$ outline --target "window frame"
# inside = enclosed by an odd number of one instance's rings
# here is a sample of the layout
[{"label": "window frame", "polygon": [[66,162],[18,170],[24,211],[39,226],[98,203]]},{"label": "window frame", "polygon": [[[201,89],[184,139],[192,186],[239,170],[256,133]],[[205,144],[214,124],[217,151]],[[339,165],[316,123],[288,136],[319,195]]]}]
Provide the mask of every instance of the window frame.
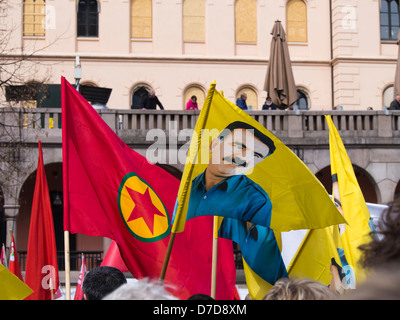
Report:
[{"label": "window frame", "polygon": [[[26,13],[25,10],[25,5],[27,1],[25,0],[23,2],[23,22],[23,26],[22,31],[23,37],[45,37],[46,33],[45,23],[46,15],[46,2],[45,0],[41,0],[41,3],[37,3],[37,0],[32,0],[30,4],[32,5],[34,9],[32,13]],[[30,34],[25,30],[28,23],[29,24],[33,25],[33,30]],[[43,6],[43,12],[41,13],[36,13],[36,7],[40,7],[38,6]],[[29,23],[26,20],[27,17],[32,17],[34,22],[30,23]],[[36,20],[42,18],[40,23],[37,23]],[[40,26],[41,24],[41,26],[40,30],[36,30],[37,28],[35,27]]]},{"label": "window frame", "polygon": [[[99,2],[96,0],[79,0],[77,4],[77,20],[76,24],[77,28],[77,38],[99,38]],[[96,2],[96,6],[97,6],[96,10],[90,11],[90,2]],[[80,12],[80,6],[82,2],[86,2],[85,11]],[[81,32],[80,26],[83,26],[85,32]],[[91,27],[94,27],[96,32],[91,32]],[[94,21],[89,20],[94,17]],[[83,23],[81,19],[84,19]]]},{"label": "window frame", "polygon": [[[398,0],[384,0],[380,0],[380,16],[379,14],[380,20],[380,37],[381,41],[386,42],[390,42],[397,41],[398,34],[400,29],[400,4]],[[399,25],[395,26],[392,25],[392,21],[391,2],[394,1],[397,3],[397,8],[398,8],[397,12],[397,16],[398,22]],[[388,33],[389,37],[387,38],[383,38],[382,28],[387,26],[388,30]],[[387,15],[388,25],[382,25],[382,17],[383,13]],[[382,2],[384,1],[387,3],[388,8],[388,12],[382,12]],[[394,27],[398,27],[397,35],[393,37],[391,35]]]}]

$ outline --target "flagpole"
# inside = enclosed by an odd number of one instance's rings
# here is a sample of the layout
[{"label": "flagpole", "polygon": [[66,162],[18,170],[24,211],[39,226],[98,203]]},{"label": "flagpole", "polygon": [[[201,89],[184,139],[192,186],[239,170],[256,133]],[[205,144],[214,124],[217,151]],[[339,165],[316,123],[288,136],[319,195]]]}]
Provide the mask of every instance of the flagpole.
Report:
[{"label": "flagpole", "polygon": [[65,278],[66,296],[66,300],[71,300],[70,289],[70,257],[69,238],[69,231],[64,231],[64,244],[65,264]]},{"label": "flagpole", "polygon": [[215,299],[216,297],[216,281],[217,267],[218,247],[218,217],[214,216],[213,234],[213,238],[212,259],[212,263],[211,284],[211,297]]},{"label": "flagpole", "polygon": [[167,248],[163,264],[161,271],[159,280],[160,282],[164,281],[166,272],[168,265],[172,249],[175,238],[176,233],[172,232],[171,233],[171,234]]}]

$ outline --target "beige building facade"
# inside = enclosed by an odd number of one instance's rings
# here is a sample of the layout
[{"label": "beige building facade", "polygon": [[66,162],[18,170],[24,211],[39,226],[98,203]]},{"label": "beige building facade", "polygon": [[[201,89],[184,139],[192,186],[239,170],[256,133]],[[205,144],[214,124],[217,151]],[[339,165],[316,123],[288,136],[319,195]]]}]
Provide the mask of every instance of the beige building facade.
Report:
[{"label": "beige building facade", "polygon": [[396,41],[398,29],[393,15],[398,14],[398,1],[376,0],[150,0],[67,0],[63,1],[47,0],[10,0],[2,5],[0,25],[9,35],[2,42],[2,55],[11,58],[29,57],[19,72],[19,79],[24,82],[41,81],[59,85],[61,76],[75,84],[74,71],[77,55],[82,69],[81,84],[113,89],[106,107],[114,109],[128,109],[132,107],[135,93],[142,88],[155,90],[165,109],[182,110],[192,94],[196,95],[201,106],[211,82],[216,81],[217,87],[233,103],[242,91],[248,94],[248,104],[253,110],[261,109],[267,95],[263,87],[269,59],[272,26],[279,19],[286,30],[295,81],[301,98],[299,107],[314,110],[329,110],[336,108],[347,110],[365,110],[370,107],[379,111],[392,100],[398,48]]}]

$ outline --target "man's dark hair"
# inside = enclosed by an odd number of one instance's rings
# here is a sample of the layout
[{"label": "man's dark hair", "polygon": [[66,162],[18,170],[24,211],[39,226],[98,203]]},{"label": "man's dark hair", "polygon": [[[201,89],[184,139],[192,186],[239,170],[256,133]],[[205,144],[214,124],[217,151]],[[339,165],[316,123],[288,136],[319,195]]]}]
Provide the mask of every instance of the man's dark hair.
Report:
[{"label": "man's dark hair", "polygon": [[92,269],[85,277],[82,286],[82,290],[85,295],[87,300],[100,300],[108,294],[112,292],[116,289],[123,284],[127,283],[126,277],[124,275],[120,270],[114,267],[106,266],[102,266]]},{"label": "man's dark hair", "polygon": [[267,156],[271,155],[275,150],[276,148],[273,141],[267,136],[260,131],[249,124],[241,121],[236,121],[231,123],[225,128],[225,129],[220,132],[219,139],[221,140],[223,139],[236,129],[243,129],[251,131],[254,136],[262,142],[269,147],[269,152]]}]

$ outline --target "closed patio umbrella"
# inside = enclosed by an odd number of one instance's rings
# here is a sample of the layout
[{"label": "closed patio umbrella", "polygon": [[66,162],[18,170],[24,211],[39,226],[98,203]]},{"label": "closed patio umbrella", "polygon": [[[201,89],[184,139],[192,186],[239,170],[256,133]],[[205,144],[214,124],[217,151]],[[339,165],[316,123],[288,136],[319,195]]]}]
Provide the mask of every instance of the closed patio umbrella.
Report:
[{"label": "closed patio umbrella", "polygon": [[287,108],[296,101],[298,97],[291,64],[288,47],[286,39],[286,34],[279,20],[274,22],[275,23],[271,33],[272,37],[270,56],[268,68],[264,85],[264,90],[267,91],[273,102],[280,108]]}]

